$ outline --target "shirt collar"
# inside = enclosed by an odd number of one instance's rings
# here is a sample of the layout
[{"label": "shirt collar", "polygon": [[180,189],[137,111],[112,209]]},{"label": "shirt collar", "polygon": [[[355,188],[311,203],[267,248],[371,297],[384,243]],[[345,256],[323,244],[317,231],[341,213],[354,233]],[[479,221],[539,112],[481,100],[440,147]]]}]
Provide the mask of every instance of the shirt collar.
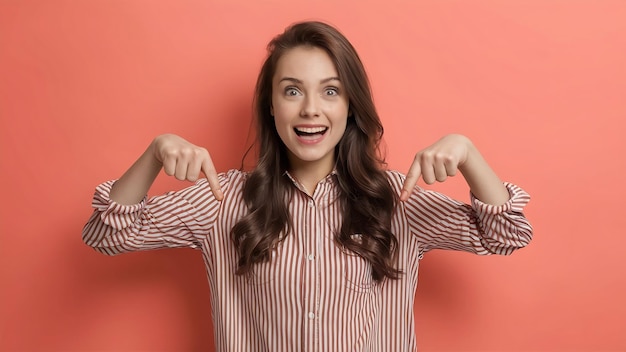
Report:
[{"label": "shirt collar", "polygon": [[[286,170],[286,171],[282,174],[287,176],[298,189],[306,194],[310,194],[302,184]],[[336,178],[337,172],[337,168],[332,168],[334,169],[317,184],[319,185],[327,182],[331,182],[335,180]]]}]

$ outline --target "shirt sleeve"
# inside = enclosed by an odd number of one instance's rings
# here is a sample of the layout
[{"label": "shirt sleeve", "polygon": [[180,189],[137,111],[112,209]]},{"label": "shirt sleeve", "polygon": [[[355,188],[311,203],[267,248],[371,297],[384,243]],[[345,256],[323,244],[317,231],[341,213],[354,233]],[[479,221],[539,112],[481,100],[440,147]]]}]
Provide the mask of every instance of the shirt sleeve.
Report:
[{"label": "shirt sleeve", "polygon": [[523,208],[530,201],[530,196],[519,187],[510,183],[503,183],[510,194],[510,199],[504,204],[496,206],[483,203],[470,193],[471,204],[466,204],[450,198],[440,193],[419,188],[414,191],[405,205],[405,213],[411,232],[418,237],[423,252],[435,249],[459,250],[482,255],[494,254],[509,255],[514,251],[528,245],[532,238],[532,227],[523,214]]},{"label": "shirt sleeve", "polygon": [[[83,229],[82,236],[84,242],[99,252],[109,255],[114,255],[127,252],[168,248],[188,247],[198,249],[202,247],[202,238],[210,234],[219,212],[220,203],[213,195],[206,179],[201,179],[192,186],[179,191],[171,192],[150,198],[145,197],[140,203],[132,205],[122,205],[111,200],[109,194],[115,181],[107,181],[97,187],[93,199],[92,205],[95,210]],[[228,186],[228,174],[219,174],[218,176],[222,190],[226,193]]]}]

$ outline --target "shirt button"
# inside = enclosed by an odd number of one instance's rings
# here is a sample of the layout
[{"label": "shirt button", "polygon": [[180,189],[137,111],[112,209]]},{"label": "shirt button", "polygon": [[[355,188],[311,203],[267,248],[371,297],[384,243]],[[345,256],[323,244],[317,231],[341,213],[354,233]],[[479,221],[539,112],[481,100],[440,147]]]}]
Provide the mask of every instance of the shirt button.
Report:
[{"label": "shirt button", "polygon": [[315,318],[315,314],[313,312],[309,312],[308,317],[309,319],[313,319]]},{"label": "shirt button", "polygon": [[313,254],[309,254],[308,256],[308,260],[311,261],[312,261],[316,258],[315,257]]},{"label": "shirt button", "polygon": [[313,200],[309,200],[308,202],[308,206],[311,208],[315,207],[314,206],[314,202]]}]

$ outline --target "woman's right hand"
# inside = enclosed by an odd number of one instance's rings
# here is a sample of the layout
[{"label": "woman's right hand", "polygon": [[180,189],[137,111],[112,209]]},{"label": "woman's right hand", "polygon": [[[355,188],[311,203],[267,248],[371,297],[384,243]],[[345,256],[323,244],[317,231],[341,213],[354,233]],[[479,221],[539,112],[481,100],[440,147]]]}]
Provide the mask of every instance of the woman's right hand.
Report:
[{"label": "woman's right hand", "polygon": [[176,135],[170,134],[165,134],[159,136],[154,139],[151,146],[153,151],[153,157],[162,164],[164,171],[167,175],[172,176],[181,181],[186,180],[194,182],[200,178],[200,173],[204,174],[216,199],[223,200],[223,195],[220,186],[215,168],[209,153],[206,149],[195,145]]}]

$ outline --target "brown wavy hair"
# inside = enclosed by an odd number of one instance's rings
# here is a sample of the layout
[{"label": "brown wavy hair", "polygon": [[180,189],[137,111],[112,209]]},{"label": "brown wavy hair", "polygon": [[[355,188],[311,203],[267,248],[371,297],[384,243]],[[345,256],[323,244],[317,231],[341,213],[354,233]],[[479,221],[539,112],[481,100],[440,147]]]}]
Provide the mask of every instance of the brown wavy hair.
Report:
[{"label": "brown wavy hair", "polygon": [[[255,263],[269,260],[271,251],[291,231],[292,223],[288,207],[294,187],[285,172],[289,167],[286,147],[277,133],[271,111],[272,81],[279,58],[290,49],[301,46],[310,46],[324,49],[334,63],[349,100],[349,113],[346,130],[335,150],[336,172],[340,191],[338,198],[342,212],[342,225],[334,234],[336,243],[366,260],[371,265],[373,281],[380,282],[386,278],[397,279],[400,273],[394,264],[396,260],[397,239],[391,231],[391,220],[398,198],[391,186],[384,170],[384,161],[379,152],[379,146],[383,133],[383,128],[373,102],[369,82],[362,63],[355,49],[341,33],[331,26],[320,22],[303,22],[292,25],[268,44],[268,56],[263,65],[257,80],[253,105],[257,128],[258,160],[255,169],[250,173],[243,190],[243,199],[249,211],[232,229],[232,237],[239,254],[237,274],[248,274]],[[353,238],[352,234],[362,234],[360,238]]]}]

